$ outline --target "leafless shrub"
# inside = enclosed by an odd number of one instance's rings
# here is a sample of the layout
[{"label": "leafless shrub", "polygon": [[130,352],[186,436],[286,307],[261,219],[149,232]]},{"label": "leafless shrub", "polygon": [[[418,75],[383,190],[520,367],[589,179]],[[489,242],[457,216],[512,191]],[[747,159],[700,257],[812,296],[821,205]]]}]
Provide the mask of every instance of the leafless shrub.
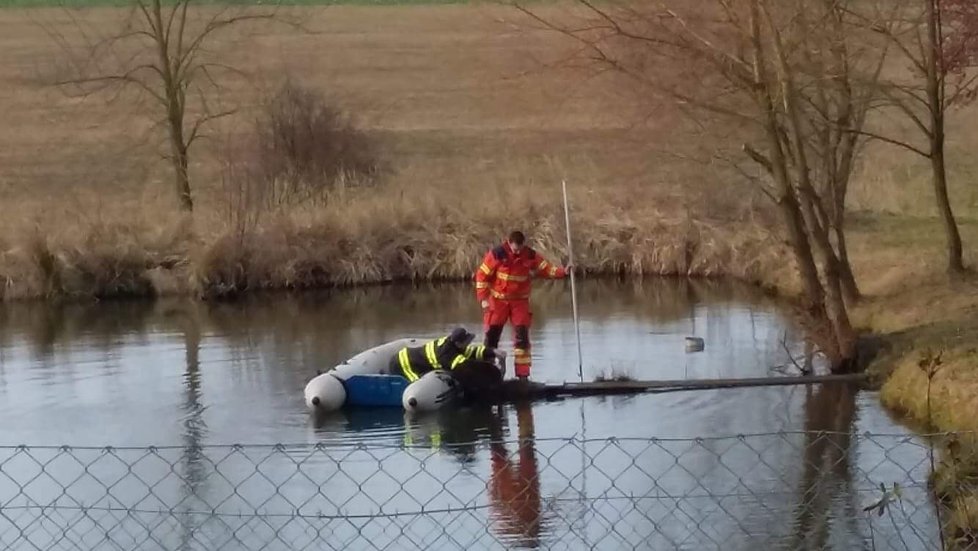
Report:
[{"label": "leafless shrub", "polygon": [[233,218],[235,227],[255,227],[262,212],[289,205],[308,204],[323,205],[329,202],[330,196],[347,188],[368,185],[376,180],[381,172],[376,145],[369,135],[355,127],[349,116],[330,103],[322,93],[288,81],[265,102],[246,136],[228,145],[223,177],[229,218]]}]

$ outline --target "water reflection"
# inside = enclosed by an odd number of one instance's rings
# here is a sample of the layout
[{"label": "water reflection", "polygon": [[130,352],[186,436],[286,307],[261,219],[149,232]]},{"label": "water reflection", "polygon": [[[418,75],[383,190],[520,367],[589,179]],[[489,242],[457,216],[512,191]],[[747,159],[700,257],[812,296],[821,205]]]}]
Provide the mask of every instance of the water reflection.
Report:
[{"label": "water reflection", "polygon": [[[202,389],[198,400],[211,406],[192,415],[193,423],[205,422],[209,441],[281,440],[304,424],[300,390],[311,375],[380,342],[411,334],[426,336],[441,334],[461,322],[478,331],[480,316],[469,285],[442,285],[416,288],[389,287],[291,295],[260,295],[235,303],[196,303],[184,300],[130,301],[54,306],[19,304],[0,307],[0,395],[18,389],[0,408],[13,441],[60,441],[66,433],[84,444],[104,437],[70,420],[58,427],[46,420],[44,409],[70,402],[121,439],[109,443],[170,443],[183,438],[185,417],[195,410],[187,405],[186,386]],[[753,290],[718,282],[674,280],[642,280],[633,282],[585,281],[578,289],[586,379],[616,370],[642,379],[766,375],[768,367],[787,363],[781,339],[796,356],[804,344],[795,328],[778,313],[778,304]],[[577,361],[569,294],[563,283],[540,285],[534,297],[534,377],[543,381],[577,380]],[[692,332],[706,338],[706,352],[686,355],[682,338]],[[686,402],[692,408],[719,401],[706,393],[694,397],[661,398],[657,403]],[[703,411],[718,411],[718,417],[683,432],[704,430],[714,423],[732,423],[735,419],[711,405]],[[761,417],[770,405],[756,401],[736,409],[748,418]],[[185,370],[189,337],[197,338],[196,367]],[[624,410],[634,406],[623,398],[614,402]],[[121,423],[121,419],[141,419],[141,423]]]},{"label": "water reflection", "polygon": [[[486,481],[491,523],[500,540],[513,546],[535,548],[541,545],[541,536],[549,534],[547,515],[542,505],[540,472],[535,444],[534,413],[532,403],[524,401],[513,404],[467,407],[460,410],[425,414],[408,414],[397,408],[350,408],[313,417],[313,425],[324,438],[332,437],[339,430],[370,435],[373,442],[385,436],[393,441],[400,440],[405,446],[427,448],[452,458],[458,463],[478,469],[486,468],[489,472],[477,472],[478,476]],[[517,429],[515,434],[510,433],[507,421],[509,409],[515,410]],[[488,464],[479,462],[479,450],[487,445],[489,450]]]},{"label": "water reflection", "polygon": [[[802,473],[797,493],[798,504],[795,509],[794,532],[791,549],[827,549],[831,523],[844,519],[850,524],[848,528],[854,534],[860,533],[853,524],[858,517],[858,497],[853,484],[853,444],[852,433],[856,420],[856,386],[847,384],[832,383],[806,387],[805,416],[805,444],[802,451]],[[840,504],[842,511],[832,511]]]},{"label": "water reflection", "polygon": [[516,405],[518,432],[517,452],[511,456],[499,423],[491,425],[491,465],[490,488],[491,512],[490,517],[501,540],[522,547],[539,548],[541,531],[546,531],[546,522],[541,505],[541,484],[534,442],[535,437],[533,412],[529,403],[523,402]]},{"label": "water reflection", "polygon": [[[186,304],[184,300],[134,301],[57,305],[33,304],[11,304],[0,307],[0,343],[9,344],[22,337],[31,347],[33,359],[43,361],[81,338],[89,348],[105,351],[125,345],[120,336],[138,336],[184,327],[183,314],[190,306],[201,310],[196,320],[202,332],[220,334],[229,344],[246,346],[264,343],[278,345],[274,352],[287,353],[299,341],[303,349],[295,354],[305,354],[314,343],[305,340],[315,336],[317,350],[347,350],[350,337],[359,342],[377,342],[393,329],[404,329],[406,312],[418,328],[466,323],[479,330],[481,314],[469,288],[457,285],[433,285],[408,290],[400,286],[315,292],[298,295],[283,294],[255,295],[234,303]],[[730,333],[723,315],[703,316],[706,311],[732,306],[762,310],[778,308],[774,301],[753,289],[715,281],[689,281],[676,279],[621,282],[602,280],[582,282],[579,288],[582,318],[598,326],[606,325],[626,314],[656,327],[651,333],[669,332],[680,327],[687,333]],[[535,324],[545,325],[552,321],[566,319],[571,301],[565,283],[540,284],[534,293]],[[764,335],[757,335],[752,319],[752,338],[763,340]]]},{"label": "water reflection", "polygon": [[207,476],[207,470],[204,464],[205,458],[201,449],[206,433],[206,424],[203,418],[204,407],[202,396],[199,355],[201,339],[199,313],[195,305],[190,303],[180,316],[184,340],[186,369],[184,375],[186,397],[183,406],[183,441],[185,452],[182,478],[184,482],[183,495],[183,514],[179,517],[181,521],[181,533],[180,550],[191,549],[195,545],[194,534],[198,527],[191,512],[197,496],[204,495],[207,489],[203,487]]},{"label": "water reflection", "polygon": [[[241,455],[242,465],[214,464],[206,445],[235,443],[365,443],[362,462],[341,469],[358,480],[329,475],[340,468],[327,451],[313,453],[321,472],[310,464],[309,474],[331,484],[327,491],[361,492],[367,482],[392,491],[391,478],[420,496],[450,500],[454,491],[485,506],[467,517],[465,529],[486,530],[513,547],[602,546],[620,535],[619,544],[670,548],[724,542],[729,549],[747,549],[761,540],[769,548],[850,548],[864,545],[867,531],[859,513],[858,489],[907,478],[898,461],[915,464],[916,457],[866,447],[853,435],[868,426],[878,432],[905,432],[882,413],[873,399],[858,401],[855,389],[842,385],[725,390],[472,408],[413,418],[398,408],[351,409],[311,419],[302,405],[302,388],[310,376],[364,349],[406,334],[433,335],[467,319],[478,330],[479,313],[469,285],[416,288],[395,287],[296,295],[257,296],[238,303],[198,303],[182,300],[53,306],[13,304],[0,309],[0,444],[177,445],[187,451],[164,468],[173,475],[178,525],[167,548],[191,548],[209,520],[200,513],[225,500],[233,468],[245,478],[256,468]],[[626,283],[584,281],[579,293],[586,378],[615,368],[648,379],[762,376],[778,364],[794,371],[822,366],[777,304],[751,290],[710,282],[649,280]],[[535,297],[535,377],[565,380],[578,378],[568,290],[560,283],[540,286]],[[771,438],[689,441],[689,437],[767,432]],[[685,354],[683,336],[705,336],[706,351]],[[410,483],[421,460],[438,484]],[[286,485],[298,498],[309,491],[304,477],[293,477]],[[268,462],[268,476],[287,475],[296,463],[286,463],[281,474]],[[392,478],[370,477],[381,462]],[[569,442],[585,433],[594,445]],[[417,508],[417,503],[404,497],[403,509]],[[636,442],[609,445],[607,437]],[[715,500],[709,492],[740,497]],[[649,437],[666,439],[649,447]],[[371,455],[373,443],[386,450]]]},{"label": "water reflection", "polygon": [[[653,511],[644,511],[641,499],[627,506],[617,505],[609,512],[599,512],[601,497],[624,490],[629,495],[657,494],[677,474],[693,475],[688,489],[668,491],[673,501],[673,522],[702,522],[712,514],[707,511],[685,510],[698,502],[685,497],[725,487],[733,475],[744,500],[738,507],[749,507],[745,519],[728,527],[737,537],[760,530],[771,549],[869,549],[873,542],[893,535],[867,533],[854,474],[856,460],[857,386],[837,383],[802,387],[804,400],[801,444],[784,455],[782,466],[768,440],[746,441],[742,449],[726,440],[674,444],[662,464],[643,456],[621,457],[622,463],[602,472],[589,494],[585,481],[594,461],[575,443],[548,450],[542,459],[537,449],[533,405],[527,402],[496,406],[470,407],[450,412],[412,415],[395,408],[352,408],[314,418],[313,424],[321,438],[330,439],[338,433],[357,433],[372,441],[386,439],[409,446],[430,450],[474,470],[478,480],[484,480],[489,511],[487,522],[499,541],[511,547],[539,548],[569,539],[588,548],[587,538],[594,535],[587,519],[602,515],[651,515]],[[770,496],[765,489],[770,482],[765,473],[774,473],[788,485],[795,479],[796,491],[786,495],[777,487]],[[629,460],[642,467],[639,485],[606,477],[620,471],[634,476]],[[580,466],[564,459],[562,450],[582,451]],[[598,442],[598,455],[614,455],[614,446]],[[784,513],[791,530],[782,538],[778,519]],[[567,498],[575,480],[582,484],[579,498]],[[515,412],[515,430],[507,425],[510,411]],[[729,542],[731,550],[743,548],[736,539]],[[723,510],[731,515],[745,514],[736,508]],[[649,481],[645,476],[656,477],[647,491],[642,489]],[[581,406],[582,438],[586,418]],[[756,488],[752,470],[761,477]],[[775,434],[770,442],[785,444]],[[642,453],[656,455],[653,446]],[[480,450],[488,448],[487,457],[480,457]],[[756,492],[757,502],[746,498]],[[749,452],[742,458],[735,452]]]}]

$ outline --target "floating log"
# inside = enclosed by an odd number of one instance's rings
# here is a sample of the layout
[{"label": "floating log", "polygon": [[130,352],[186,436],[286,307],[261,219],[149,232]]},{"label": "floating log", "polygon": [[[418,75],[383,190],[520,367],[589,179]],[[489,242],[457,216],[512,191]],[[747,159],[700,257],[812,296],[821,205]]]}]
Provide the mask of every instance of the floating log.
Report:
[{"label": "floating log", "polygon": [[707,379],[644,381],[601,381],[578,383],[548,384],[515,380],[508,380],[503,383],[503,394],[507,400],[573,397],[670,392],[711,389],[821,384],[828,383],[860,383],[868,380],[868,374],[864,373],[848,374],[816,375],[781,377],[741,378],[737,379]]}]

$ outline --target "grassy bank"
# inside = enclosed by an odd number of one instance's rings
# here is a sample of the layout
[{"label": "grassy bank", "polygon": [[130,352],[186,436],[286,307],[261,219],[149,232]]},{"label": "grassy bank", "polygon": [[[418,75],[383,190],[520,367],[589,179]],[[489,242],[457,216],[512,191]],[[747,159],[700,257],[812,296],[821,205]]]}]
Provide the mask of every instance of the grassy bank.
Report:
[{"label": "grassy bank", "polygon": [[[562,204],[555,189],[539,190],[523,185],[503,185],[466,193],[453,202],[454,190],[403,188],[388,184],[338,195],[326,207],[266,214],[257,224],[242,226],[222,222],[216,212],[211,222],[176,216],[168,223],[148,221],[118,222],[112,216],[89,219],[77,213],[62,213],[59,226],[45,221],[21,236],[0,257],[0,275],[5,281],[3,299],[50,297],[76,298],[193,293],[204,297],[265,289],[294,289],[404,281],[470,279],[483,253],[515,225],[522,226],[540,252],[558,262],[566,261]],[[758,224],[698,220],[670,212],[664,198],[642,201],[650,206],[636,208],[630,204],[641,190],[578,190],[572,195],[575,250],[578,265],[589,274],[729,276],[790,291],[793,281],[784,251]],[[516,205],[503,211],[493,207],[502,196]]]},{"label": "grassy bank", "polygon": [[974,346],[978,339],[978,325],[974,312],[978,305],[975,297],[978,287],[972,282],[956,284],[951,292],[926,292],[932,300],[929,305],[919,298],[919,308],[949,308],[947,315],[935,314],[943,319],[920,326],[910,326],[889,337],[894,348],[876,365],[885,379],[881,394],[883,404],[909,419],[925,433],[953,433],[948,436],[936,436],[931,439],[936,451],[936,467],[932,480],[935,493],[943,503],[945,533],[957,542],[954,548],[971,549],[978,541],[978,429],[978,349]]},{"label": "grassy bank", "polygon": [[[885,347],[869,368],[881,386],[881,398],[884,405],[902,416],[924,433],[955,433],[952,437],[937,436],[931,439],[936,451],[936,470],[933,477],[934,489],[943,502],[945,533],[956,544],[951,548],[972,548],[978,536],[978,437],[978,353],[978,282],[972,274],[951,282],[932,265],[930,260],[922,259],[916,262],[890,263],[891,269],[878,272],[872,295],[854,311],[854,319],[862,331],[880,336]],[[895,254],[913,247],[886,247],[885,243],[920,243],[929,240],[935,245],[941,243],[925,230],[906,220],[890,219],[879,224],[889,230],[880,233],[881,244]],[[974,223],[965,223],[967,240],[978,239]],[[892,227],[899,222],[900,230]]]}]

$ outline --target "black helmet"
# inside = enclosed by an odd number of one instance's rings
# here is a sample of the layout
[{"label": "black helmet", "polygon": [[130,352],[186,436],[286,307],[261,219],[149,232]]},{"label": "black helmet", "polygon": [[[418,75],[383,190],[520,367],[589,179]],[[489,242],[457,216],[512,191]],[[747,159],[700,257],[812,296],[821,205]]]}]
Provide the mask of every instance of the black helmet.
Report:
[{"label": "black helmet", "polygon": [[467,346],[471,343],[475,336],[462,327],[457,327],[450,333],[449,340],[461,349]]}]

